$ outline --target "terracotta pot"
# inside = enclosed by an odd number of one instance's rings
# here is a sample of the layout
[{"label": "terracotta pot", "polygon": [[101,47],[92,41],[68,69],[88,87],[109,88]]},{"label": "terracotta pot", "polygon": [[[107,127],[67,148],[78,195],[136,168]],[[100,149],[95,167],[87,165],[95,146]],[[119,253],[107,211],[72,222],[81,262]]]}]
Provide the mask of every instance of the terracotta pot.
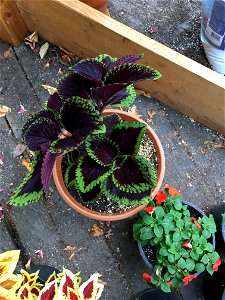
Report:
[{"label": "terracotta pot", "polygon": [[[127,211],[119,213],[110,214],[93,211],[85,207],[80,203],[75,200],[68,190],[64,183],[61,167],[62,157],[59,157],[56,162],[53,171],[53,175],[56,186],[59,192],[62,197],[73,209],[82,214],[92,219],[106,221],[112,221],[121,220],[132,216],[136,214],[148,205],[146,204],[134,207]],[[153,143],[156,151],[157,152],[158,168],[157,174],[158,178],[157,185],[151,194],[153,199],[159,190],[163,180],[165,172],[165,161],[163,149],[159,139],[154,130],[147,125],[147,130],[146,132],[149,137]],[[119,110],[109,109],[105,109],[102,114],[104,116],[109,115],[115,113],[119,114],[122,119],[126,121],[144,122],[142,119],[131,113],[129,113]]]},{"label": "terracotta pot", "polygon": [[108,14],[108,0],[78,0],[98,10],[103,13]]}]

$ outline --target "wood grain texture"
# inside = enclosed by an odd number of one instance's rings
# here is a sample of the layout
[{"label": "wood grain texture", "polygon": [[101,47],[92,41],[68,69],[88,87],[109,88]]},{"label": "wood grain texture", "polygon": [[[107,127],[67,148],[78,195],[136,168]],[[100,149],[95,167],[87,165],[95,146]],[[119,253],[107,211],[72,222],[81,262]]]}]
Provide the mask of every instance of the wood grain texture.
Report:
[{"label": "wood grain texture", "polygon": [[90,57],[98,55],[100,53],[107,53],[113,56],[119,57],[126,54],[137,53],[144,53],[144,57],[141,62],[159,70],[163,76],[157,81],[148,81],[142,82],[137,85],[140,88],[150,92],[152,96],[211,128],[220,132],[225,133],[225,80],[223,76],[174,51],[167,47],[145,36],[109,17],[76,0],[42,0],[38,1],[24,0],[15,0],[28,28],[32,32],[37,29],[39,35],[50,42],[56,45],[61,46],[75,53],[80,57]]},{"label": "wood grain texture", "polygon": [[0,39],[5,41],[15,46],[17,46],[21,43],[25,36],[27,32],[27,29],[18,9],[16,5],[14,0],[0,0]]}]

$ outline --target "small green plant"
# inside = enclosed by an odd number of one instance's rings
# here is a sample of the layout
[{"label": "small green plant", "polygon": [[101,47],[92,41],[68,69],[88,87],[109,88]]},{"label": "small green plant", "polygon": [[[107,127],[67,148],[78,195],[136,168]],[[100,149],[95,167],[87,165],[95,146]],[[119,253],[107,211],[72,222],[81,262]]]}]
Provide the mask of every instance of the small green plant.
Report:
[{"label": "small green plant", "polygon": [[197,277],[197,275],[205,270],[212,275],[214,271],[217,271],[221,261],[218,253],[214,251],[212,243],[210,242],[212,234],[216,232],[216,226],[212,215],[200,217],[192,216],[192,210],[189,210],[188,206],[182,203],[182,195],[173,188],[166,185],[164,191],[160,191],[155,198],[156,206],[149,206],[142,211],[139,218],[133,227],[133,235],[135,240],[140,241],[143,245],[151,245],[156,255],[156,259],[153,270],[153,274],[144,273],[143,276],[147,283],[154,286],[160,286],[164,292],[169,292],[171,287],[179,288],[183,285],[187,285],[192,279]]}]

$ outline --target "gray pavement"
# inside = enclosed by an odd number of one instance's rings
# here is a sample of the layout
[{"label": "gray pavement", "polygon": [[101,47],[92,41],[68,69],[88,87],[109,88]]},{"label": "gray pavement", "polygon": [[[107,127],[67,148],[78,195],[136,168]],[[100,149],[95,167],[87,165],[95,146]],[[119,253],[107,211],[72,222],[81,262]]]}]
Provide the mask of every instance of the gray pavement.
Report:
[{"label": "gray pavement", "polygon": [[[142,273],[147,270],[139,255],[136,243],[132,240],[132,224],[135,218],[111,223],[111,237],[104,236],[96,237],[89,236],[92,225],[98,222],[84,217],[73,211],[60,197],[52,181],[49,197],[26,207],[16,207],[6,214],[0,225],[0,252],[17,248],[22,250],[20,265],[24,265],[30,256],[34,263],[44,263],[60,269],[64,266],[75,272],[81,271],[84,279],[96,271],[101,272],[103,281],[107,283],[102,298],[104,300],[128,300],[136,293],[146,288],[146,284],[142,280]],[[225,172],[225,149],[216,146],[223,142],[224,137],[152,98],[139,96],[135,103],[138,112],[158,134],[164,148],[166,160],[166,173],[164,183],[168,183],[182,192],[186,200],[195,203],[207,213],[219,206],[225,211]],[[10,107],[12,111],[5,117],[0,119],[0,154],[3,158],[3,165],[0,165],[0,196],[0,203],[6,203],[13,190],[20,182],[26,171],[21,163],[21,158],[28,157],[28,153],[24,152],[21,157],[12,158],[12,153],[18,143],[21,143],[20,131],[27,116],[31,113],[40,109],[44,102],[48,97],[48,93],[40,84],[55,86],[56,79],[62,77],[64,71],[69,67],[60,59],[63,53],[57,48],[52,45],[42,61],[38,56],[38,47],[45,42],[41,40],[33,53],[24,43],[17,48],[12,48],[12,54],[8,59],[3,59],[4,52],[11,46],[0,41],[0,102]],[[205,300],[201,283],[192,282],[187,289],[181,289],[181,294],[184,300]],[[126,18],[125,4],[129,1],[119,1],[110,1],[111,15],[118,18],[118,5],[121,4]],[[140,14],[134,15],[132,8],[137,1],[130,1],[132,19],[128,21],[141,24]],[[43,249],[44,259],[38,259],[34,252],[39,249]],[[21,103],[27,111],[20,115],[17,110]],[[148,111],[154,111],[153,119],[149,120]],[[72,251],[65,250],[68,245],[76,248]],[[50,66],[45,67],[48,62]]]}]

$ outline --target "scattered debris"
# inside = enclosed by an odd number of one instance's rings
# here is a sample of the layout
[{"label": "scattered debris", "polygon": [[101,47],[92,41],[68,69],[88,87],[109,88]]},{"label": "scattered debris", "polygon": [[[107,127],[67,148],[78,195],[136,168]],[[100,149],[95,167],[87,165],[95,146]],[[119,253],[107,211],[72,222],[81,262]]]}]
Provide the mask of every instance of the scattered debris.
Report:
[{"label": "scattered debris", "polygon": [[199,149],[201,154],[206,154],[206,152],[212,150],[216,149],[220,149],[225,148],[225,139],[224,139],[220,137],[220,142],[207,141],[206,140],[203,144]]},{"label": "scattered debris", "polygon": [[137,89],[135,89],[137,95],[140,96],[144,96],[150,98],[151,98],[151,94],[150,93],[143,90]]},{"label": "scattered debris", "polygon": [[29,171],[31,170],[31,163],[29,159],[24,159],[24,158],[20,161],[22,161],[22,165]]},{"label": "scattered debris", "polygon": [[17,144],[14,150],[13,151],[12,156],[13,154],[13,158],[15,158],[19,156],[26,150],[26,146],[21,144]]},{"label": "scattered debris", "polygon": [[0,156],[0,165],[4,165],[2,164],[4,163],[3,156]]},{"label": "scattered debris", "polygon": [[65,247],[64,250],[67,251],[73,251],[77,249],[77,248],[78,247],[69,245]]},{"label": "scattered debris", "polygon": [[3,220],[4,216],[3,210],[3,206],[0,206],[0,222]]},{"label": "scattered debris", "polygon": [[11,113],[11,109],[5,105],[1,104],[0,105],[0,117],[5,117],[7,113],[8,114],[10,111]]},{"label": "scattered debris", "polygon": [[49,47],[49,43],[47,42],[41,46],[39,53],[41,59],[43,59],[47,52]]},{"label": "scattered debris", "polygon": [[25,44],[30,47],[33,52],[34,48],[35,50],[36,44],[38,41],[38,35],[36,31],[34,32],[27,37],[25,39]]},{"label": "scattered debris", "polygon": [[65,65],[68,66],[71,64],[71,58],[67,55],[65,54],[60,57],[60,62]]},{"label": "scattered debris", "polygon": [[57,89],[49,85],[42,84],[42,87],[47,90],[49,94],[53,95],[57,90]]},{"label": "scattered debris", "polygon": [[36,249],[35,253],[37,257],[38,258],[42,259],[44,257],[43,250],[41,249],[37,250]]},{"label": "scattered debris", "polygon": [[25,268],[28,269],[30,269],[31,263],[31,258],[29,258],[27,263],[25,264]]},{"label": "scattered debris", "polygon": [[18,113],[21,114],[22,114],[27,111],[23,105],[21,104],[20,104],[17,110]]},{"label": "scattered debris", "polygon": [[152,123],[152,120],[154,116],[156,113],[156,111],[152,110],[148,111],[147,112],[147,113],[149,117],[147,121],[148,122]]},{"label": "scattered debris", "polygon": [[75,254],[74,251],[69,257],[68,259],[71,260]]},{"label": "scattered debris", "polygon": [[149,28],[149,32],[152,33],[157,33],[158,31],[158,30],[157,26],[152,26]]},{"label": "scattered debris", "polygon": [[104,234],[104,230],[96,224],[93,224],[92,228],[91,229],[90,235],[94,237],[102,236]]},{"label": "scattered debris", "polygon": [[3,189],[0,189],[0,193],[3,192]]},{"label": "scattered debris", "polygon": [[12,53],[12,48],[10,48],[3,53],[3,58],[6,59],[10,57],[11,57]]},{"label": "scattered debris", "polygon": [[61,50],[70,58],[74,61],[77,61],[81,59],[78,57],[73,53],[68,50],[61,47],[59,47],[60,49]]}]

